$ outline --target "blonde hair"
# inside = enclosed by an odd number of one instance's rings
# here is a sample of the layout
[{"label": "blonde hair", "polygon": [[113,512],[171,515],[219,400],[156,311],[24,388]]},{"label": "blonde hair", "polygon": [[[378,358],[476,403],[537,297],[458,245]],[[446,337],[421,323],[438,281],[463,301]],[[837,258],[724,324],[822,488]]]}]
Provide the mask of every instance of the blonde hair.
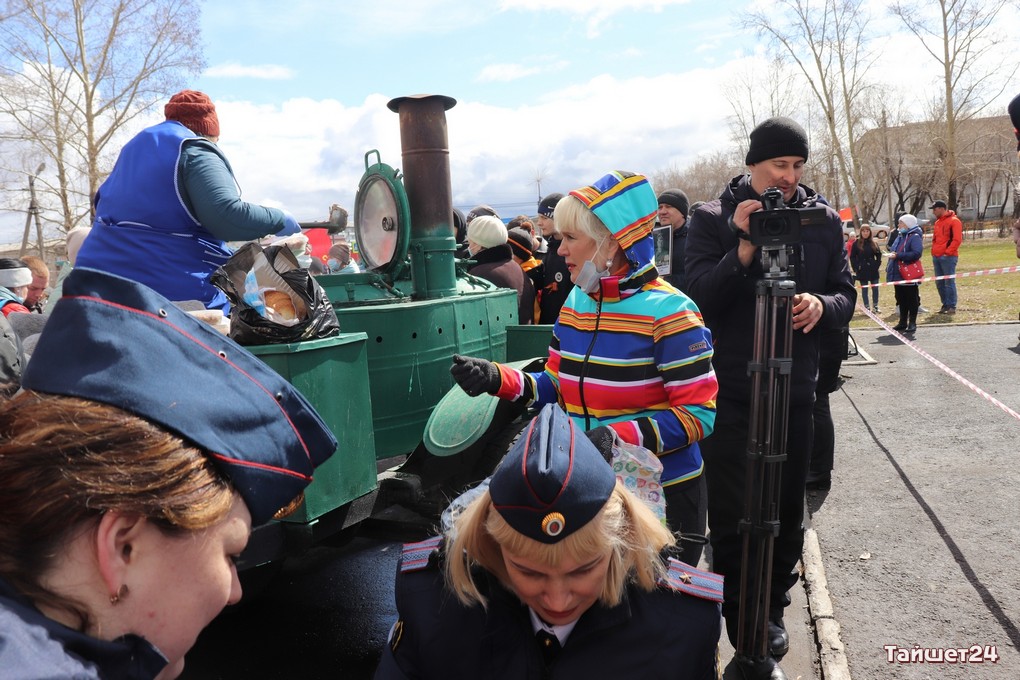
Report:
[{"label": "blonde hair", "polygon": [[495,509],[487,490],[463,511],[447,535],[445,574],[447,585],[460,602],[468,606],[476,604],[487,606],[487,600],[475,583],[471,568],[479,565],[509,586],[509,580],[502,553],[503,548],[526,559],[554,567],[566,558],[582,561],[609,550],[610,563],[600,601],[610,607],[618,605],[629,582],[644,590],[651,591],[666,570],[659,553],[663,548],[675,545],[675,538],[649,508],[617,481],[615,488],[601,511],[584,526],[557,543],[545,544],[525,536],[511,527]]},{"label": "blonde hair", "polygon": [[35,276],[49,278],[50,274],[49,269],[43,260],[35,256],[28,255],[21,258],[22,262],[26,265]]},{"label": "blonde hair", "polygon": [[563,224],[571,224],[579,232],[595,240],[600,247],[613,236],[607,226],[576,196],[568,195],[558,202],[554,210],[554,221],[559,232]]},{"label": "blonde hair", "polygon": [[617,257],[621,257],[621,262],[625,262],[626,258],[615,236],[598,216],[593,212],[577,196],[569,195],[558,201],[554,210],[554,218],[557,232],[561,234],[563,225],[571,225],[577,232],[595,240],[597,254],[608,242],[617,245]]}]

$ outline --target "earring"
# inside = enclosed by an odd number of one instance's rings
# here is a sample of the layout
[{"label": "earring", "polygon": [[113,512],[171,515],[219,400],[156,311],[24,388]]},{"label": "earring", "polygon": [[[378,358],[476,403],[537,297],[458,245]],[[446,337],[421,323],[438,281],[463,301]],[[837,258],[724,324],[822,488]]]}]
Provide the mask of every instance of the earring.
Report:
[{"label": "earring", "polygon": [[122,584],[118,589],[116,593],[112,594],[109,598],[111,605],[117,605],[122,598],[127,594],[128,590],[126,584]]},{"label": "earring", "polygon": [[611,269],[612,263],[612,259],[607,259],[606,264],[606,268],[605,266],[606,271],[609,271]]}]

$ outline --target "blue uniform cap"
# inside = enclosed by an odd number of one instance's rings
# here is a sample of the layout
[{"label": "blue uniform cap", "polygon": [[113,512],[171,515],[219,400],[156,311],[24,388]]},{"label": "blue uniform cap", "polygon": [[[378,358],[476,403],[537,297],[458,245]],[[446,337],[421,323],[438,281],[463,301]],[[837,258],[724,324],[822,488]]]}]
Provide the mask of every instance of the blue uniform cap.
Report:
[{"label": "blue uniform cap", "polygon": [[496,511],[519,533],[542,543],[554,544],[587,524],[605,505],[615,486],[616,478],[612,468],[586,436],[580,431],[558,405],[550,404],[545,406],[510,450],[494,473],[488,488]]},{"label": "blue uniform cap", "polygon": [[256,525],[263,523],[296,498],[311,481],[313,468],[326,460],[336,449],[337,441],[311,405],[290,383],[238,344],[183,311],[146,286],[118,276],[86,268],[75,268],[65,281],[62,298],[54,307],[22,379],[22,387],[44,393],[77,397],[118,407],[165,428],[205,451],[242,496]]}]

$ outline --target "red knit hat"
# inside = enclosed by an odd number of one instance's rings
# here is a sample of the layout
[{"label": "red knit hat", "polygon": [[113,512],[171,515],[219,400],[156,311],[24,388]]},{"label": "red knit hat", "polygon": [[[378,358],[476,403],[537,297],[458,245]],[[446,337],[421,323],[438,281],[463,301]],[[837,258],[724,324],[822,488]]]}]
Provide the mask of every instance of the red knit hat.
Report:
[{"label": "red knit hat", "polygon": [[218,137],[220,133],[219,123],[214,104],[208,96],[202,92],[191,90],[184,90],[171,97],[164,109],[166,120],[178,121],[197,134],[210,137]]}]

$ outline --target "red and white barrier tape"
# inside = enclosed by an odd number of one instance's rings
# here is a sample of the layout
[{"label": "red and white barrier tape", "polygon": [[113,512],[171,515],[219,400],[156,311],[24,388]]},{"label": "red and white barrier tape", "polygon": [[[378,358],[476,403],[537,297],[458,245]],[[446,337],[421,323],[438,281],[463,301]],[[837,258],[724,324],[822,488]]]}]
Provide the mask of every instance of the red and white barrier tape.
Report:
[{"label": "red and white barrier tape", "polygon": [[858,309],[864,309],[864,313],[883,328],[914,351],[944,372],[1016,420],[1020,421],[1020,414],[1015,411],[965,378],[919,347],[913,342],[889,326],[886,322],[869,310],[858,304]]},{"label": "red and white barrier tape", "polygon": [[875,288],[880,286],[901,285],[920,283],[926,281],[933,281],[969,277],[1016,272],[1020,271],[1020,265],[1016,266],[975,271],[956,274],[926,277],[909,281],[904,281],[882,282],[874,284],[859,284],[863,287]]}]

